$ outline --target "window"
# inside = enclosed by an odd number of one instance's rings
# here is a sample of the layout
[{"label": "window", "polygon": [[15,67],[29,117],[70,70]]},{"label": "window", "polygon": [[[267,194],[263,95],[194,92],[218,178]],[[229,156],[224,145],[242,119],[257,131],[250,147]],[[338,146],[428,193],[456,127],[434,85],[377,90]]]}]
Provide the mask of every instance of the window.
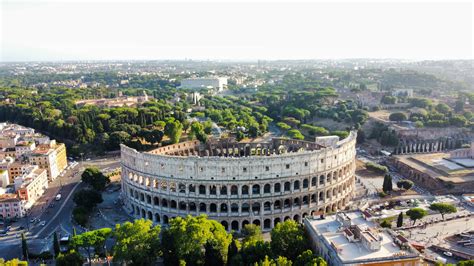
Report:
[{"label": "window", "polygon": [[286,164],[286,169],[289,169],[290,167],[290,165],[288,164]]},{"label": "window", "polygon": [[265,169],[265,171],[269,171],[269,166],[266,166]]},{"label": "window", "polygon": [[225,173],[225,168],[223,168],[225,167],[221,168],[221,172],[224,173]]},{"label": "window", "polygon": [[247,172],[247,168],[245,166],[243,169],[243,172]]},{"label": "window", "polygon": [[307,166],[308,166],[308,162],[305,162],[304,165]]}]

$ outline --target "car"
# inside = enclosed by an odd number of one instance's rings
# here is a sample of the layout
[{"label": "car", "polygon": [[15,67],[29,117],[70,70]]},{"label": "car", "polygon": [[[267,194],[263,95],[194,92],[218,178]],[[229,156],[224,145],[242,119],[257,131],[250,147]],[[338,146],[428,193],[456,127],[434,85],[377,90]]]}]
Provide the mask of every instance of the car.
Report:
[{"label": "car", "polygon": [[38,225],[45,226],[47,224],[45,223],[47,222],[43,221]]},{"label": "car", "polygon": [[446,252],[443,252],[443,254],[449,257],[452,257],[454,255],[450,252],[448,251],[444,251]]}]

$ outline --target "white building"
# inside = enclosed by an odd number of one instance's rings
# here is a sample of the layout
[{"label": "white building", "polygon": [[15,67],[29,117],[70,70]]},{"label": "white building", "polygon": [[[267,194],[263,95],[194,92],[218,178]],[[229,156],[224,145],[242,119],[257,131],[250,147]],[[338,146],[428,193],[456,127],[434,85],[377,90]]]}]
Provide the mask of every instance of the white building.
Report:
[{"label": "white building", "polygon": [[181,82],[181,88],[198,89],[203,88],[210,89],[214,89],[218,91],[222,91],[227,88],[227,78],[221,77],[218,77],[214,78],[197,78],[183,79]]},{"label": "white building", "polygon": [[421,265],[419,253],[411,246],[406,238],[388,229],[381,228],[374,222],[370,221],[364,216],[362,212],[356,211],[357,212],[339,213],[322,218],[308,218],[304,219],[304,224],[307,230],[313,249],[319,254],[331,265],[400,265],[409,266]]},{"label": "white building", "polygon": [[413,96],[413,89],[394,89],[392,93],[392,96],[401,97],[407,97],[412,98]]},{"label": "white building", "polygon": [[10,183],[9,179],[8,172],[7,170],[1,170],[0,168],[0,188],[6,188]]},{"label": "white building", "polygon": [[33,205],[43,194],[48,187],[48,178],[46,169],[41,169],[37,166],[30,166],[27,173],[14,179],[15,189],[22,200],[26,201],[26,207],[27,209]]}]

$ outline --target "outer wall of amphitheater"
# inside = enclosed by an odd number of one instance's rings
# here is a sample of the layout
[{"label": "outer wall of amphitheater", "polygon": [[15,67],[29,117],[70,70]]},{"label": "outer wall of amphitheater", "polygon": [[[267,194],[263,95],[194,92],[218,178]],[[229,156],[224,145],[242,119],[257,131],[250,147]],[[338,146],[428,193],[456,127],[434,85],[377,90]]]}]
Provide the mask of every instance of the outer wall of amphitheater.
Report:
[{"label": "outer wall of amphitheater", "polygon": [[[239,231],[245,224],[252,223],[259,225],[265,231],[272,229],[278,222],[290,219],[298,221],[308,215],[318,215],[343,209],[353,195],[355,184],[355,152],[356,133],[352,132],[347,138],[332,144],[321,146],[313,142],[273,139],[272,142],[281,141],[280,149],[287,149],[287,152],[272,152],[268,147],[254,146],[247,149],[252,154],[234,153],[242,156],[230,156],[228,147],[225,156],[198,156],[187,153],[187,157],[179,153],[184,148],[196,149],[201,144],[197,141],[186,142],[163,147],[154,151],[142,153],[123,145],[121,147],[122,178],[122,194],[126,210],[137,218],[147,218],[156,223],[165,224],[173,217],[180,216],[205,214],[210,218],[221,222],[227,230]],[[291,145],[300,149],[288,149]],[[313,149],[301,149],[312,145]]]}]

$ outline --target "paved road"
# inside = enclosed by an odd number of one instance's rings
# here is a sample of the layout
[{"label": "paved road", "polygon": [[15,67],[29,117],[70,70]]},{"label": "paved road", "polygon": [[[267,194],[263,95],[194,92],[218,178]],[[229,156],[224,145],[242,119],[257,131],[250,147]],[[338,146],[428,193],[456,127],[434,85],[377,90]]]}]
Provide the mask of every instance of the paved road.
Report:
[{"label": "paved road", "polygon": [[[32,208],[28,217],[23,218],[12,224],[12,228],[7,237],[0,237],[0,257],[8,259],[21,257],[21,241],[20,236],[21,232],[25,232],[28,242],[28,246],[31,253],[39,253],[51,249],[52,243],[52,234],[55,232],[66,234],[72,234],[73,224],[71,220],[72,210],[74,206],[72,199],[73,192],[84,187],[80,179],[80,175],[85,168],[91,166],[99,167],[102,171],[112,170],[120,166],[119,159],[115,157],[110,159],[102,159],[86,161],[81,165],[76,166],[74,169],[70,169],[65,172],[62,177],[49,184],[49,188]],[[46,224],[43,226],[39,223],[32,224],[28,221],[33,218],[38,218]],[[56,201],[55,197],[60,192],[62,196],[60,201]],[[19,230],[19,226],[23,226],[26,230]],[[76,228],[77,232],[81,232],[81,228]],[[54,206],[50,205],[54,202]]]}]

